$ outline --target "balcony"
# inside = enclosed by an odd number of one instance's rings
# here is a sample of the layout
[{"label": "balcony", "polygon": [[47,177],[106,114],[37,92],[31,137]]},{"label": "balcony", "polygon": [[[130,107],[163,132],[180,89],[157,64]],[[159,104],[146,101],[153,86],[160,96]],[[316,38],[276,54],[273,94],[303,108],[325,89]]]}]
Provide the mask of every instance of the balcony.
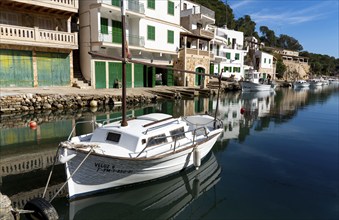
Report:
[{"label": "balcony", "polygon": [[197,20],[202,20],[206,22],[208,24],[214,24],[215,20],[215,12],[203,6],[199,6],[199,7],[192,8],[184,10],[181,11],[181,17],[184,17],[191,16]]},{"label": "balcony", "polygon": [[74,49],[78,49],[77,33],[70,33],[57,31],[40,29],[36,27],[32,28],[17,26],[0,24],[0,35],[1,43],[8,44],[22,45],[31,46],[46,47],[53,48]]},{"label": "balcony", "polygon": [[[109,34],[105,34],[99,33],[99,39],[101,42],[108,43],[119,44],[119,46],[121,46],[122,38],[121,34],[118,34],[110,32]],[[126,35],[126,37],[128,41],[129,47],[133,46],[138,47],[144,47],[145,45],[145,40],[143,36],[133,35]]]},{"label": "balcony", "polygon": [[78,0],[33,0],[35,1],[29,0],[1,0],[0,5],[1,6],[13,7],[17,9],[23,10],[27,10],[39,12],[44,12],[49,13],[60,14],[77,13],[79,8],[78,4]]},{"label": "balcony", "polygon": [[[132,0],[128,0],[127,4],[125,3],[126,14],[131,14],[131,12],[134,13],[141,14],[145,14],[145,8],[143,3],[139,3],[138,1]],[[105,4],[111,6],[118,7],[119,9],[119,13],[121,13],[120,10],[121,6],[121,2],[120,1],[116,2],[118,4],[112,4],[112,0],[98,0],[99,3]]]},{"label": "balcony", "polygon": [[213,39],[214,35],[214,33],[210,31],[202,29],[194,29],[196,30],[192,30],[192,33],[200,36],[207,37]]}]

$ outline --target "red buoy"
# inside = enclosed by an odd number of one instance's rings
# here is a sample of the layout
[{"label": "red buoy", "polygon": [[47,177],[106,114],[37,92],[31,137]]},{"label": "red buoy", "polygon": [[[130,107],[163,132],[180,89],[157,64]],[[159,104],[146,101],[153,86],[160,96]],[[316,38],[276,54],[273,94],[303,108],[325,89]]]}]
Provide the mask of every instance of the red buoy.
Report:
[{"label": "red buoy", "polygon": [[38,124],[34,121],[30,121],[29,123],[29,127],[32,129],[36,129],[37,125]]},{"label": "red buoy", "polygon": [[241,114],[244,114],[245,110],[245,108],[241,108],[240,111]]}]

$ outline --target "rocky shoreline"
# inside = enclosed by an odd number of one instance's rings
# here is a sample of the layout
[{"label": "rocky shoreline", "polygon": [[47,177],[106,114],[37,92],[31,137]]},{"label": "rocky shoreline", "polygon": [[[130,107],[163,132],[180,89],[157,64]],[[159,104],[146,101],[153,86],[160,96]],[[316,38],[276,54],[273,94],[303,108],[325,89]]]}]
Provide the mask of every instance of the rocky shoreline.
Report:
[{"label": "rocky shoreline", "polygon": [[[84,107],[111,106],[121,105],[121,95],[111,95],[75,94],[64,95],[48,94],[35,94],[27,93],[29,94],[12,95],[4,96],[0,97],[0,114],[6,114],[18,112],[22,112],[42,110],[52,110],[75,109],[80,109]],[[147,104],[148,103],[155,102],[157,98],[156,96],[151,97],[143,95],[134,95],[128,96],[126,100],[127,104],[143,103]]]}]

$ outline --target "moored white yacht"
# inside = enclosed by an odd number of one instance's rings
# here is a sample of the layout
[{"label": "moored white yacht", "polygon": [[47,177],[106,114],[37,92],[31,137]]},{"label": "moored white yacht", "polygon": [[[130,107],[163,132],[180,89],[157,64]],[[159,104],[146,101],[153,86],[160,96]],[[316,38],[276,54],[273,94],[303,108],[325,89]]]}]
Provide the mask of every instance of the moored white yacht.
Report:
[{"label": "moored white yacht", "polygon": [[245,80],[241,81],[239,81],[240,85],[241,85],[242,91],[270,91],[274,90],[276,86],[273,82],[269,82],[264,80],[260,78],[260,72],[255,71],[251,69],[245,77]]}]

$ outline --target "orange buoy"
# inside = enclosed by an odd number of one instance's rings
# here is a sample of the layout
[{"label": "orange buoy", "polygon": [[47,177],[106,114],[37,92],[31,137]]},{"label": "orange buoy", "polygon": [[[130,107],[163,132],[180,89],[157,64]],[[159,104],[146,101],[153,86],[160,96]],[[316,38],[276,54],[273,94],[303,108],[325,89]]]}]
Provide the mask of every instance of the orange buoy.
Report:
[{"label": "orange buoy", "polygon": [[241,108],[240,111],[241,114],[244,114],[245,110],[245,108]]},{"label": "orange buoy", "polygon": [[29,123],[29,127],[32,129],[36,129],[37,125],[38,124],[34,121],[30,121]]}]

